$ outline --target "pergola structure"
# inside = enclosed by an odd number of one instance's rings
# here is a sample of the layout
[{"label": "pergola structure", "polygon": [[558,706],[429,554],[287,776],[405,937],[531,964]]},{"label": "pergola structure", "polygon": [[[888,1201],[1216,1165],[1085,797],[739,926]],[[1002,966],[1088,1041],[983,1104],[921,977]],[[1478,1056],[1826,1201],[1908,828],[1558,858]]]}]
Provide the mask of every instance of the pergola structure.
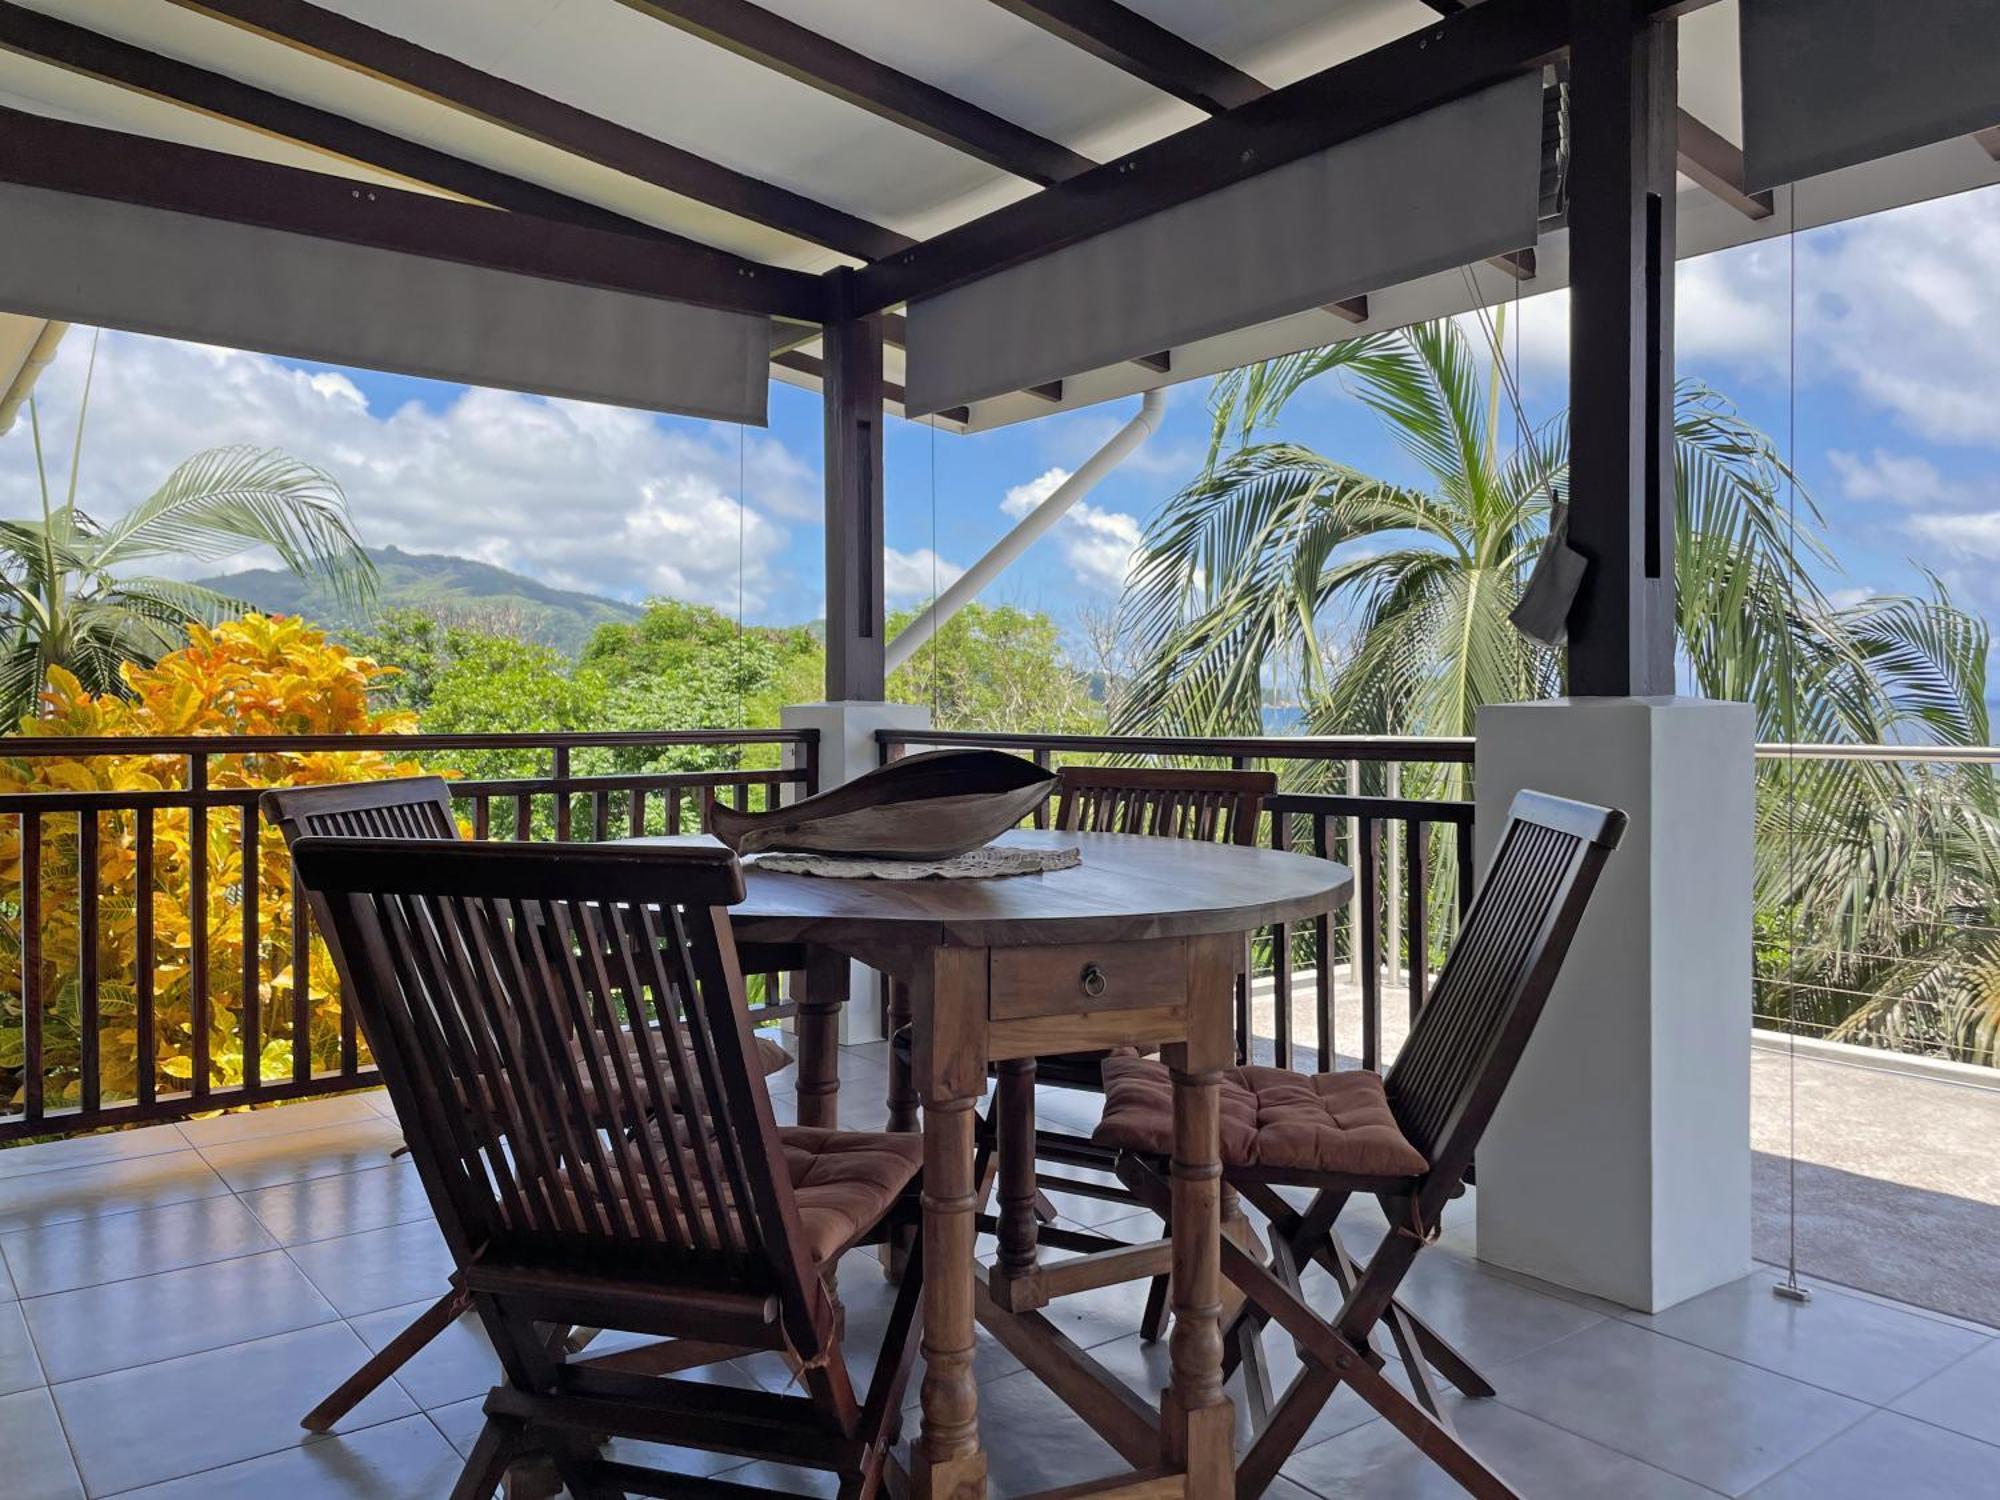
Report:
[{"label": "pergola structure", "polygon": [[[1134,330],[1013,363],[1039,377],[976,397],[921,402],[937,422],[985,428],[1464,308],[1476,299],[1574,283],[1575,546],[1594,562],[1571,628],[1572,685],[1589,694],[1664,690],[1671,679],[1662,429],[1669,416],[1673,255],[1705,250],[1801,223],[1748,178],[1737,0],[494,0],[479,7],[388,0],[18,0],[0,2],[0,178],[19,223],[59,195],[125,204],[135,215],[78,217],[37,264],[34,247],[0,245],[0,307],[636,405],[760,419],[765,358],[774,377],[827,391],[829,699],[879,698],[882,684],[880,412],[909,409],[911,320],[957,289],[986,285],[1011,311],[1093,244],[1116,263],[1156,257],[1162,234],[1258,222],[1241,189],[1414,120],[1445,128],[1422,143],[1425,171],[1396,185],[1339,179],[1303,220],[1266,206],[1309,238],[1271,297],[1219,300],[1153,348]],[[1427,196],[1462,196],[1451,161],[1493,174],[1475,118],[1438,112],[1511,80],[1539,80],[1532,202],[1511,205],[1516,239],[1458,272],[1448,214],[1376,254],[1347,245],[1336,226],[1419,217]],[[1906,156],[1837,151],[1812,219],[1847,216],[1996,178],[2000,136],[1919,129]],[[219,257],[283,261],[268,233],[378,252],[386,280],[337,257],[284,262],[260,291],[267,301],[349,298],[335,319],[248,304],[241,285],[173,288],[161,265],[68,253],[94,238],[151,239],[164,214],[247,232],[190,240],[180,281]],[[498,317],[517,301],[526,327],[470,340],[415,317],[410,338],[367,332],[369,322],[412,324],[411,303],[438,318]],[[767,346],[747,371],[740,323],[719,331],[658,306],[758,319]],[[495,276],[443,306],[422,262]],[[994,333],[976,317],[962,329],[976,355]]]},{"label": "pergola structure", "polygon": [[1674,701],[1673,278],[1676,257],[2000,180],[2000,3],[1975,0],[596,0],[0,0],[0,314],[110,325],[296,356],[757,423],[772,377],[824,390],[828,706],[883,697],[883,420],[889,412],[980,430],[1545,287],[1571,287],[1569,543],[1589,564],[1568,619],[1569,703],[1497,709],[1481,722],[1478,781],[1484,837],[1523,784],[1624,808],[1633,827],[1479,1164],[1481,1255],[1649,1310],[1742,1274],[1749,1267],[1747,1059],[1753,726],[1743,706]]}]

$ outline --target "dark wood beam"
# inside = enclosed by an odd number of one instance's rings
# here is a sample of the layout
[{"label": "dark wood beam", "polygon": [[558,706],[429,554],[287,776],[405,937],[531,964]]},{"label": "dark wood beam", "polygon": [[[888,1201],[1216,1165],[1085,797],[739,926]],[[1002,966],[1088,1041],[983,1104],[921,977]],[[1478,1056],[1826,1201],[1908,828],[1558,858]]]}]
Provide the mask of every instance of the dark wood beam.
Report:
[{"label": "dark wood beam", "polygon": [[711,249],[525,215],[266,162],[0,108],[0,181],[129,203],[574,284],[764,315],[818,321],[823,307],[822,278],[761,265]]},{"label": "dark wood beam", "polygon": [[1352,324],[1365,323],[1370,315],[1369,301],[1366,296],[1359,296],[1323,305],[1322,310]]},{"label": "dark wood beam", "polygon": [[1577,15],[1569,66],[1573,130],[1569,209],[1571,387],[1568,543],[1589,562],[1568,623],[1569,691],[1575,696],[1648,696],[1674,691],[1675,599],[1674,313],[1677,27],[1648,22],[1627,0],[1574,0]]},{"label": "dark wood beam", "polygon": [[357,122],[14,4],[0,0],[0,48],[71,72],[317,150],[334,157],[507,210],[590,227],[674,239],[691,248],[696,244],[593,204],[450,155]]},{"label": "dark wood beam", "polygon": [[997,5],[1097,58],[1209,114],[1221,113],[1263,96],[1270,90],[1254,77],[1114,0],[993,0]]},{"label": "dark wood beam", "polygon": [[306,54],[395,85],[431,101],[647,183],[820,246],[867,261],[896,253],[916,243],[910,237],[717,163],[304,0],[172,0],[184,8],[239,27]]},{"label": "dark wood beam", "polygon": [[1753,221],[1770,217],[1774,210],[1772,196],[1768,191],[1752,193],[1745,186],[1742,150],[1685,109],[1680,107],[1676,112],[1677,168],[1711,195]]},{"label": "dark wood beam", "polygon": [[1974,138],[1996,161],[2000,161],[2000,126],[1995,126],[1977,132]]},{"label": "dark wood beam", "polygon": [[[826,373],[825,362],[819,357],[795,349],[774,355],[771,364],[820,380],[824,384]],[[885,380],[881,387],[885,403],[900,406],[904,403],[904,387]]]},{"label": "dark wood beam", "polygon": [[938,88],[881,63],[746,0],[620,0],[630,8],[1015,175],[1045,186],[1076,177],[1096,165],[1088,158]]},{"label": "dark wood beam", "polygon": [[884,567],[882,326],[880,316],[852,313],[852,271],[828,273],[829,316],[825,326],[823,377],[826,578],[825,689],[828,701],[882,700],[886,683]]},{"label": "dark wood beam", "polygon": [[[1469,10],[1291,84],[1012,205],[1004,207],[860,272],[862,305],[879,309],[944,290],[1158,212],[1538,68],[1566,51],[1572,29],[1568,0],[1487,0]],[[1643,15],[1680,14],[1705,0],[1631,0]]]}]

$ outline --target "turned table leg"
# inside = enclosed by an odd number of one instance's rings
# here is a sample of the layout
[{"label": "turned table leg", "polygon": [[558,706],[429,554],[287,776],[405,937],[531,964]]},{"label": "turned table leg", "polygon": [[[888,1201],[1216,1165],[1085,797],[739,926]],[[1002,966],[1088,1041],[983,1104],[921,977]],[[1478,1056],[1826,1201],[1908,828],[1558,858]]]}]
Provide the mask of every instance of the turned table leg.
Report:
[{"label": "turned table leg", "polygon": [[809,949],[805,991],[798,1001],[797,1124],[804,1127],[836,1129],[839,1085],[839,1018],[848,996],[850,965],[846,957],[820,946]]},{"label": "turned table leg", "polygon": [[1219,1141],[1219,1094],[1222,1070],[1233,1062],[1233,998],[1237,964],[1232,940],[1204,939],[1193,945],[1190,965],[1189,1040],[1164,1049],[1174,1086],[1174,1144],[1171,1185],[1173,1327],[1170,1338],[1171,1385],[1163,1402],[1162,1438],[1167,1462],[1187,1471],[1189,1496],[1224,1496],[1234,1493],[1234,1410],[1223,1389],[1222,1287],[1220,1274],[1222,1171]]},{"label": "turned table leg", "polygon": [[1035,1271],[1038,1252],[1038,1229],[1035,1145],[1036,1062],[1033,1058],[1005,1060],[999,1064],[996,1102],[998,1145],[998,1245],[996,1269],[1001,1277],[1025,1276]]},{"label": "turned table leg", "polygon": [[923,1215],[923,1350],[926,1368],[921,1388],[921,1428],[913,1446],[910,1480],[915,1500],[985,1500],[987,1461],[980,1444],[973,1363],[976,1339],[974,1273],[978,1185],[975,1179],[976,1106],[984,1094],[986,1064],[987,956],[984,950],[942,949],[932,954],[928,983],[915,986],[915,1075],[923,1109],[924,1156]]}]

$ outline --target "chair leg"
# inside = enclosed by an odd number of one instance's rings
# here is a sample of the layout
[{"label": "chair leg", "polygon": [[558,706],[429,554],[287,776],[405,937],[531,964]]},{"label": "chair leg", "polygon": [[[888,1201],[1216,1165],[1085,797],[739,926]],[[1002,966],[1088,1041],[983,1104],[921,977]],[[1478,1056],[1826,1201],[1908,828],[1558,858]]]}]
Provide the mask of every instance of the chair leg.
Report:
[{"label": "chair leg", "polygon": [[[1407,1336],[1422,1353],[1424,1360],[1464,1395],[1474,1398],[1488,1398],[1496,1394],[1495,1388],[1468,1359],[1397,1298],[1392,1305],[1396,1316],[1390,1326],[1400,1350]],[[1313,1247],[1313,1257],[1332,1274],[1344,1294],[1351,1289],[1357,1274],[1355,1265],[1336,1235],[1329,1229],[1322,1243]]]},{"label": "chair leg", "polygon": [[522,1431],[518,1423],[488,1417],[448,1500],[492,1500],[513,1460],[519,1455]]},{"label": "chair leg", "polygon": [[1141,1325],[1141,1337],[1144,1342],[1156,1342],[1166,1334],[1170,1308],[1170,1277],[1162,1273],[1152,1279]]},{"label": "chair leg", "polygon": [[326,1433],[347,1414],[470,1307],[470,1299],[456,1286],[422,1313],[301,1420],[301,1425],[310,1432]]}]

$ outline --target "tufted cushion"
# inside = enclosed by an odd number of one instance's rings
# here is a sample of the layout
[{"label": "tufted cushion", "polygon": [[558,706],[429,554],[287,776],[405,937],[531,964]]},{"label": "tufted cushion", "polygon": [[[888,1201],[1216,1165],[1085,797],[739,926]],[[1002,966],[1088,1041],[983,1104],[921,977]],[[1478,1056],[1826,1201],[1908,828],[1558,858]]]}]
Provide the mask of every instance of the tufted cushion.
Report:
[{"label": "tufted cushion", "polygon": [[782,1126],[777,1134],[791,1180],[807,1245],[816,1262],[831,1261],[882,1220],[898,1197],[917,1176],[922,1160],[922,1137],[918,1134],[847,1132]]},{"label": "tufted cushion", "polygon": [[[1223,1163],[1229,1167],[1256,1167],[1374,1177],[1410,1177],[1427,1171],[1428,1161],[1404,1138],[1389,1108],[1380,1075],[1362,1070],[1313,1075],[1267,1067],[1243,1067],[1225,1071],[1220,1092],[1220,1130]],[[1172,1082],[1168,1068],[1161,1062],[1127,1053],[1108,1057],[1103,1064],[1105,1107],[1093,1138],[1098,1144],[1163,1156],[1172,1151]]]},{"label": "tufted cushion", "polygon": [[[805,1246],[816,1262],[830,1262],[879,1223],[921,1169],[922,1137],[916,1134],[848,1132],[800,1127],[779,1127],[779,1149],[793,1189]],[[655,1125],[651,1150],[659,1157],[669,1196],[666,1239],[685,1244],[686,1207],[668,1160],[666,1139]],[[622,1141],[612,1148],[629,1153],[631,1172],[647,1211],[637,1217],[642,1234],[660,1235],[659,1215],[643,1153],[635,1141]],[[686,1154],[681,1157],[694,1193],[695,1207],[711,1240],[721,1239],[710,1213],[710,1199],[701,1169]],[[580,1204],[596,1197],[595,1172],[563,1169],[558,1174],[561,1193]],[[613,1167],[612,1186],[621,1208],[612,1217],[623,1233],[634,1220],[626,1175]],[[686,1153],[688,1124],[677,1118],[673,1126],[677,1150]],[[734,1197],[726,1179],[721,1187],[726,1202]],[[595,1225],[597,1214],[586,1210],[584,1218]]]}]

